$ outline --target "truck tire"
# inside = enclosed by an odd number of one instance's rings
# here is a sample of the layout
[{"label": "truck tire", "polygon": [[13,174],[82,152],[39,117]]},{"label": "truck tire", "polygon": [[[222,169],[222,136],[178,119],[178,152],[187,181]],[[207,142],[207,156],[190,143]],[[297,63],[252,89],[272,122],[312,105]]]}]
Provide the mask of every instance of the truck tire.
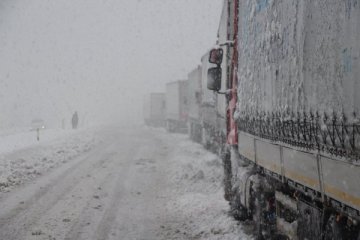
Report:
[{"label": "truck tire", "polygon": [[249,219],[249,217],[247,209],[243,206],[242,205],[240,201],[240,197],[239,194],[234,194],[234,195],[230,201],[230,206],[231,214],[236,220],[240,221],[244,221],[248,219]]},{"label": "truck tire", "polygon": [[341,229],[338,222],[337,223],[335,215],[331,215],[328,220],[325,227],[324,238],[324,240],[343,240]]}]

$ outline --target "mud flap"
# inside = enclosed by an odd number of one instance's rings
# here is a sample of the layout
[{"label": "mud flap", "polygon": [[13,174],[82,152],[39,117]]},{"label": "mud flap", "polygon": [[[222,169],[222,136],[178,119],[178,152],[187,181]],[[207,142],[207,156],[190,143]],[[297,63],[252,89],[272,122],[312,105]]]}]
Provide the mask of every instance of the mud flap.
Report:
[{"label": "mud flap", "polygon": [[317,240],[321,239],[321,226],[322,212],[318,209],[305,203],[306,202],[299,201],[298,204],[299,217],[298,222],[298,238],[300,239]]},{"label": "mud flap", "polygon": [[232,186],[231,181],[232,177],[231,160],[231,153],[227,147],[222,156],[222,157],[224,169],[224,197],[227,201],[231,201],[232,195]]}]

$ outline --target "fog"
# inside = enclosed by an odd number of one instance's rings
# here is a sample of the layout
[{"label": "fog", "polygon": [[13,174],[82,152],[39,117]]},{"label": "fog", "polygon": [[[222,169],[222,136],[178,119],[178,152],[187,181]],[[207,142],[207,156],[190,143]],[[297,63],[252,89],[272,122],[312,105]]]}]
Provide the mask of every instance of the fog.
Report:
[{"label": "fog", "polygon": [[71,115],[77,110],[80,118],[80,126],[84,126],[106,122],[142,122],[142,100],[145,93],[155,91],[164,91],[165,83],[186,78],[188,72],[198,64],[202,55],[215,43],[222,2],[221,0],[80,0],[73,1],[64,0],[0,0],[0,128],[8,128],[27,127],[33,118],[42,118],[49,127],[61,127],[63,119],[69,129]]}]

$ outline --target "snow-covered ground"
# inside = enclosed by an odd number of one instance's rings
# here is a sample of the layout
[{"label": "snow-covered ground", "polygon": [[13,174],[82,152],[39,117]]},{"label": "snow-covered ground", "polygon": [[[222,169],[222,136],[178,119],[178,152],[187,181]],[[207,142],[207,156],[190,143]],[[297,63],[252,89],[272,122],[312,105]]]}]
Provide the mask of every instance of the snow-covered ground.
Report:
[{"label": "snow-covered ground", "polygon": [[243,240],[252,238],[243,233],[242,227],[229,214],[229,204],[223,199],[224,192],[222,183],[223,175],[222,161],[215,155],[207,151],[200,145],[189,140],[187,136],[174,134],[168,135],[163,134],[162,137],[166,138],[168,142],[176,143],[176,146],[170,154],[169,160],[170,166],[168,174],[172,184],[177,187],[172,188],[172,197],[166,205],[167,215],[172,216],[172,220],[164,226],[165,239],[225,239],[233,240],[241,239]]},{"label": "snow-covered ground", "polygon": [[73,159],[88,151],[96,144],[98,139],[94,138],[94,129],[86,129],[75,131],[71,130],[53,129],[40,130],[40,138],[38,142],[36,131],[30,131],[22,129],[24,131],[14,131],[0,134],[0,192],[8,191],[15,186],[41,175],[53,168]]},{"label": "snow-covered ground", "polygon": [[0,197],[0,239],[27,239],[31,240],[88,239],[162,240],[175,239],[239,239],[246,240],[251,238],[244,233],[241,225],[228,214],[229,206],[223,197],[222,180],[223,172],[220,159],[202,148],[202,146],[192,142],[185,135],[169,134],[162,130],[139,127],[126,128],[120,127],[100,128],[54,133],[46,141],[34,142],[19,149],[1,154],[0,167],[2,182]]}]

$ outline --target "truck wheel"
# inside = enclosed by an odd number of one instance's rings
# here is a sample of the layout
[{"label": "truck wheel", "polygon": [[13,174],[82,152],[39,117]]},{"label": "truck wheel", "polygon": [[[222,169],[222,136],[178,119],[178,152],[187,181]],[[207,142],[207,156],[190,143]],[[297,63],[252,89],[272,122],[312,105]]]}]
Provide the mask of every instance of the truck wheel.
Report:
[{"label": "truck wheel", "polygon": [[244,221],[248,219],[249,219],[248,213],[246,208],[241,204],[240,197],[238,194],[235,194],[232,198],[230,202],[231,215],[237,220],[240,221]]},{"label": "truck wheel", "polygon": [[325,227],[324,240],[343,240],[343,239],[340,226],[336,219],[335,215],[331,215],[329,218]]}]

